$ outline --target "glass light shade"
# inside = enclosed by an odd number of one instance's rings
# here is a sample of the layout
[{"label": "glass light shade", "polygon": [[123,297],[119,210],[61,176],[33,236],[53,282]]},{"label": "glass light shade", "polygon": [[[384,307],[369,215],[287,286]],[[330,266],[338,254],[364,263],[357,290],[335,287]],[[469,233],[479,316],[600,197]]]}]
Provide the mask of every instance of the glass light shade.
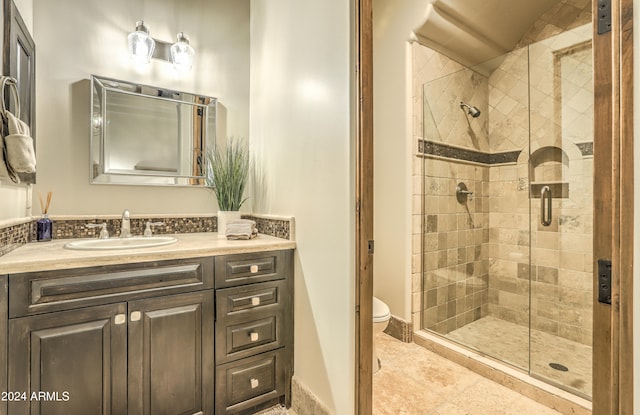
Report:
[{"label": "glass light shade", "polygon": [[170,49],[171,60],[175,68],[181,71],[187,71],[191,69],[193,62],[195,54],[194,50],[189,44],[189,40],[181,31],[177,36],[177,42],[172,45]]},{"label": "glass light shade", "polygon": [[137,63],[149,63],[155,47],[155,42],[149,34],[149,30],[142,20],[136,23],[136,31],[129,34],[128,39],[129,51],[133,61]]}]

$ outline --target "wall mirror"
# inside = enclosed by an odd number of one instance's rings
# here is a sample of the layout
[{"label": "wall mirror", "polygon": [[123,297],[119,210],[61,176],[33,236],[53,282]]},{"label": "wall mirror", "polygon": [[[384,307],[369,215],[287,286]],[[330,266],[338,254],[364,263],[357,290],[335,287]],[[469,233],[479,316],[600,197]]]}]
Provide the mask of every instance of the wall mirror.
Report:
[{"label": "wall mirror", "polygon": [[215,146],[216,116],[216,98],[101,77],[93,75],[91,81],[91,183],[96,184],[183,186],[205,186],[206,150]]}]

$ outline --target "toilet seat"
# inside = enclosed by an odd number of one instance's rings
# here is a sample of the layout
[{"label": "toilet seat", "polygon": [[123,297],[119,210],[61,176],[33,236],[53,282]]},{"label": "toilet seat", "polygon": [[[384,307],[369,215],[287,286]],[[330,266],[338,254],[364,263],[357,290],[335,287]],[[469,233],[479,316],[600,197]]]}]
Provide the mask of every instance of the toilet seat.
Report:
[{"label": "toilet seat", "polygon": [[373,322],[375,323],[388,321],[391,315],[389,307],[382,301],[375,297],[373,297]]}]

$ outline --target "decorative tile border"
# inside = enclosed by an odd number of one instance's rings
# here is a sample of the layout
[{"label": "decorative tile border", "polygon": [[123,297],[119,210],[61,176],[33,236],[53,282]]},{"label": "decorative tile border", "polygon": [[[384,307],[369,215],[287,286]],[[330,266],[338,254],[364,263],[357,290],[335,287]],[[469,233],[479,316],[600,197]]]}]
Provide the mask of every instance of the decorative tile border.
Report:
[{"label": "decorative tile border", "polygon": [[413,323],[405,321],[392,315],[388,325],[384,332],[389,335],[403,342],[408,343],[413,342]]},{"label": "decorative tile border", "polygon": [[580,150],[582,154],[583,158],[585,156],[593,156],[593,142],[585,142],[583,143],[576,143],[576,145]]},{"label": "decorative tile border", "polygon": [[521,152],[520,150],[500,153],[486,153],[479,151],[461,148],[426,140],[419,140],[418,145],[418,153],[423,154],[471,162],[488,165],[512,163],[516,163]]},{"label": "decorative tile border", "polygon": [[[162,224],[153,228],[154,234],[171,234],[209,232],[217,232],[217,216],[187,216],[165,217],[161,215],[131,217],[131,232],[135,235],[142,235],[148,222],[162,222]],[[87,224],[96,224],[107,223],[107,229],[111,237],[119,237],[121,224],[121,216],[106,215],[104,216],[50,216],[53,223],[53,239],[87,238],[98,237],[100,232],[100,228],[88,229]],[[22,223],[7,222],[4,226],[0,222],[0,256],[36,239],[35,223],[38,218],[25,218]],[[256,221],[256,225],[259,233],[290,240],[294,238],[294,221],[292,217],[254,214],[246,214],[241,217]]]}]

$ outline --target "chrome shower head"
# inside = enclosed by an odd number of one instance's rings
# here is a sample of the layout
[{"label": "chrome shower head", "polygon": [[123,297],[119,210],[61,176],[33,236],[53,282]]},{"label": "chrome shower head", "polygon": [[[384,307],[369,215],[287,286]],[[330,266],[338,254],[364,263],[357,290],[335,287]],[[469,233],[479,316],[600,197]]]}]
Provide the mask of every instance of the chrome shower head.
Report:
[{"label": "chrome shower head", "polygon": [[468,111],[467,113],[473,117],[473,118],[477,118],[481,115],[481,111],[476,107],[475,106],[471,106],[461,101],[460,104],[460,108],[465,109],[465,107]]}]

